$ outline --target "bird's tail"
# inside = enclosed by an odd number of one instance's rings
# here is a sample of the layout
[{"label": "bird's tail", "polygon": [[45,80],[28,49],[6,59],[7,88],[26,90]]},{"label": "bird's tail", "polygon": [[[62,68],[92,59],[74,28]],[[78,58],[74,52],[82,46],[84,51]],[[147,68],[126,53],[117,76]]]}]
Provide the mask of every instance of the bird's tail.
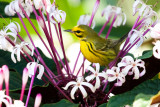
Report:
[{"label": "bird's tail", "polygon": [[121,43],[122,42],[127,38],[128,34],[129,33],[126,34],[118,40],[118,43]]}]

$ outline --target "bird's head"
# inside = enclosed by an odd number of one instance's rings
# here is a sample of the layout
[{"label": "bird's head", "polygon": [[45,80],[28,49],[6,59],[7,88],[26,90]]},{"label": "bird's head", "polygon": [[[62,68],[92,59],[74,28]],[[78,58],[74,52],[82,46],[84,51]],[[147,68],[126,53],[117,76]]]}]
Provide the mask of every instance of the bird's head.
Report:
[{"label": "bird's head", "polygon": [[79,25],[72,28],[73,29],[65,30],[65,31],[73,33],[74,35],[78,37],[78,39],[83,40],[87,39],[94,36],[95,35],[97,35],[95,31],[93,29],[86,25]]}]

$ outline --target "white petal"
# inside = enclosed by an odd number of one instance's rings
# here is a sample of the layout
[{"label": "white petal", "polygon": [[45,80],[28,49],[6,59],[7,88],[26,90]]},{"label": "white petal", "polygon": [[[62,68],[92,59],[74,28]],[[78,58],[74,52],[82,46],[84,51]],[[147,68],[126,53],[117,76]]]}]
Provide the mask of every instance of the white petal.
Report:
[{"label": "white petal", "polygon": [[142,15],[144,11],[147,6],[146,4],[143,4],[141,8],[140,7],[139,16],[143,16]]},{"label": "white petal", "polygon": [[115,75],[115,71],[113,70],[107,69],[107,71],[106,71],[108,75]]},{"label": "white petal", "polygon": [[100,69],[100,64],[98,63],[94,64],[96,65],[96,72],[98,73]]},{"label": "white petal", "polygon": [[116,65],[119,67],[123,67],[127,66],[127,63],[121,62],[120,62]]},{"label": "white petal", "polygon": [[153,53],[154,57],[155,57],[159,59],[160,59],[160,48],[158,46],[154,46],[153,49]]},{"label": "white petal", "polygon": [[95,70],[95,69],[90,66],[88,66],[87,69],[88,70],[92,72],[93,73],[97,72]]},{"label": "white petal", "polygon": [[72,99],[75,99],[74,95],[78,88],[78,86],[74,86],[71,91],[70,95]]},{"label": "white petal", "polygon": [[38,64],[39,70],[39,74],[37,76],[38,79],[41,79],[43,75],[44,71],[44,67],[42,65]]},{"label": "white petal", "polygon": [[110,77],[109,75],[108,80],[110,82],[111,82],[117,79],[115,76]]},{"label": "white petal", "polygon": [[89,75],[91,76],[87,76],[85,79],[89,82],[89,81],[94,79],[95,77],[95,75]]},{"label": "white petal", "polygon": [[72,82],[67,83],[65,87],[62,88],[65,90],[67,90],[69,86],[77,84],[75,81],[70,81]]},{"label": "white petal", "polygon": [[20,55],[21,51],[21,49],[17,49],[17,61],[20,61],[21,59]]},{"label": "white petal", "polygon": [[14,5],[15,1],[12,1],[9,5],[9,9],[8,7],[10,15],[10,16],[14,16],[16,12],[14,11],[14,7],[15,3]]},{"label": "white petal", "polygon": [[11,54],[11,58],[14,63],[16,63],[16,60],[14,55],[16,51],[16,49],[14,49]]},{"label": "white petal", "polygon": [[99,77],[96,77],[95,89],[98,89],[100,86],[100,81]]},{"label": "white petal", "polygon": [[133,66],[131,65],[126,66],[123,70],[122,68],[122,73],[123,71],[124,75],[128,75],[125,73],[128,73],[130,70],[130,68],[131,70]]},{"label": "white petal", "polygon": [[122,58],[121,62],[124,62],[129,63],[129,62],[133,63],[134,61],[134,59],[130,56],[126,56]]},{"label": "white petal", "polygon": [[125,25],[127,18],[126,19],[126,15],[127,14],[123,13],[124,17],[123,25]]},{"label": "white petal", "polygon": [[122,86],[123,83],[121,81],[117,81],[117,83],[115,83],[115,86]]},{"label": "white petal", "polygon": [[146,72],[145,67],[144,70],[140,73],[140,77],[142,77]]},{"label": "white petal", "polygon": [[134,73],[135,74],[133,79],[139,79],[140,74],[139,73],[139,69],[136,67],[135,67],[132,69]]},{"label": "white petal", "polygon": [[107,73],[103,72],[102,73],[98,73],[99,78],[100,77],[104,77],[103,78],[107,79],[108,77]]},{"label": "white petal", "polygon": [[86,82],[82,82],[81,84],[90,88],[92,92],[95,92],[95,89],[92,84]]},{"label": "white petal", "polygon": [[79,86],[79,88],[83,96],[83,98],[86,98],[87,97],[87,93],[85,89],[81,86]]}]

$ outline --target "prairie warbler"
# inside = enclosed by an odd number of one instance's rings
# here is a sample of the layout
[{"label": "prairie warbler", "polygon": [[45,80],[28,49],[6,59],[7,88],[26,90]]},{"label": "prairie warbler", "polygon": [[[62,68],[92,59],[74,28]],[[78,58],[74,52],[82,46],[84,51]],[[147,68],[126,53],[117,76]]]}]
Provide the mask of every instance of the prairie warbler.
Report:
[{"label": "prairie warbler", "polygon": [[73,33],[76,37],[77,36],[80,41],[80,49],[82,53],[86,59],[93,63],[98,63],[103,66],[107,66],[117,55],[119,51],[120,46],[125,38],[128,36],[126,35],[124,36],[118,40],[108,39],[103,38],[97,35],[97,34],[93,29],[86,25],[79,25],[69,30],[65,30],[65,31]]}]

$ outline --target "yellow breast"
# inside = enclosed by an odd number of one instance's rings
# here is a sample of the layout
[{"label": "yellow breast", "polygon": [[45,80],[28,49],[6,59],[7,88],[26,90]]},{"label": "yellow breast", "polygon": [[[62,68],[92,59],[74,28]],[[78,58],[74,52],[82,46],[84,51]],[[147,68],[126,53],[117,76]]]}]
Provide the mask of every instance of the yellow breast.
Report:
[{"label": "yellow breast", "polygon": [[86,59],[93,63],[100,63],[98,64],[107,66],[116,56],[116,54],[114,50],[112,49],[108,49],[107,51],[103,51],[97,50],[96,49],[93,43],[84,41],[80,41],[80,48],[82,53]]}]

